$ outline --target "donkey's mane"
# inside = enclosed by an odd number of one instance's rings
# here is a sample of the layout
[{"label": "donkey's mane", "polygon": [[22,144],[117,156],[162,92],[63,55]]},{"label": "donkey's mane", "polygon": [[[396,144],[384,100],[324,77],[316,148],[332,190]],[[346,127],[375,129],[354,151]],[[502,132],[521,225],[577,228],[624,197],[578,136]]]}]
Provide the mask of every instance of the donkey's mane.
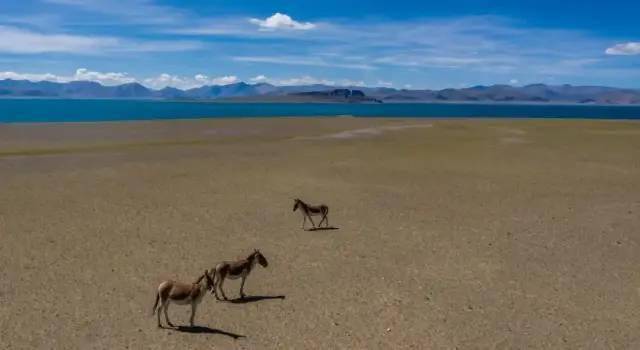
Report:
[{"label": "donkey's mane", "polygon": [[195,284],[199,284],[205,276],[203,273],[202,275],[198,277],[198,279],[193,283]]},{"label": "donkey's mane", "polygon": [[255,251],[253,252],[245,259],[250,261],[256,258],[256,256],[260,253],[257,251]]}]

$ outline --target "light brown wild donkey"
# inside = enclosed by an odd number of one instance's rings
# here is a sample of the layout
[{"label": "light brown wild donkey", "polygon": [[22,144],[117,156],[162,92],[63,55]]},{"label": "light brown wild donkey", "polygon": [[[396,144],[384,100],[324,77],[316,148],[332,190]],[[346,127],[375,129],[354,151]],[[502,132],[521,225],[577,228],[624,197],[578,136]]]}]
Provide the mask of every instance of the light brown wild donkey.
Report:
[{"label": "light brown wild donkey", "polygon": [[236,261],[224,261],[218,264],[211,270],[211,274],[213,277],[214,284],[212,293],[215,294],[216,299],[220,300],[217,289],[219,289],[225,301],[228,299],[224,292],[223,285],[226,278],[233,279],[243,278],[242,279],[240,290],[241,299],[245,297],[243,289],[245,284],[246,279],[255,266],[256,262],[265,268],[268,266],[268,261],[260,251],[256,249],[246,258]]},{"label": "light brown wild donkey", "polygon": [[[170,303],[174,303],[180,305],[185,305],[190,304],[192,310],[190,318],[190,326],[194,326],[194,319],[197,307],[208,290],[212,290],[215,284],[206,269],[203,274],[192,284],[168,280],[164,281],[158,286],[155,303],[153,309],[153,313],[157,313],[158,327],[162,327],[160,319],[160,313],[164,310],[166,323],[171,327],[175,327],[169,319],[167,311]],[[160,306],[157,305],[160,300]]]},{"label": "light brown wild donkey", "polygon": [[294,199],[294,205],[293,209],[294,213],[297,209],[300,209],[303,216],[303,220],[302,229],[305,229],[305,225],[307,217],[311,222],[315,230],[316,226],[312,219],[312,216],[323,216],[317,227],[322,227],[322,222],[326,222],[325,227],[329,227],[329,222],[327,217],[329,210],[328,206],[323,204],[317,205],[310,205],[306,203],[299,199]]}]

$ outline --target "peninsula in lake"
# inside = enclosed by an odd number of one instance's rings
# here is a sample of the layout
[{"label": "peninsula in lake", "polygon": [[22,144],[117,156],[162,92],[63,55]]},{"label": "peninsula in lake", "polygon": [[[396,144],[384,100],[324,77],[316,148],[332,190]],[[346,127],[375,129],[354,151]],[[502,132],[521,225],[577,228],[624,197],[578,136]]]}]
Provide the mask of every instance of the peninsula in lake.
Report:
[{"label": "peninsula in lake", "polygon": [[76,81],[65,83],[6,79],[0,81],[0,98],[59,98],[150,99],[193,100],[205,101],[209,100],[243,102],[283,102],[378,103],[387,102],[392,103],[411,102],[415,103],[430,102],[496,102],[551,103],[610,104],[640,104],[640,90],[598,86],[587,86],[535,84],[523,86],[499,85],[469,87],[469,88],[434,90],[414,90],[383,87],[362,87],[354,86],[338,87],[320,84],[292,86],[277,86],[266,83],[250,84],[242,82],[225,85],[209,85],[185,90],[169,87],[159,90],[150,89],[138,83],[132,83],[114,86],[106,86],[96,82],[86,81]]}]

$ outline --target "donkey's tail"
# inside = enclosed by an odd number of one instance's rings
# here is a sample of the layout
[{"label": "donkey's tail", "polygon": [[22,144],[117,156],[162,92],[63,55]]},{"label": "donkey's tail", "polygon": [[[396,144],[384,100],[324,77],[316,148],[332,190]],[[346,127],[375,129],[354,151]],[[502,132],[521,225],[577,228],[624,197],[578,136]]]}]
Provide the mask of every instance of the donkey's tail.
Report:
[{"label": "donkey's tail", "polygon": [[156,297],[152,312],[151,316],[152,316],[156,313],[157,307],[159,301],[160,295],[158,291],[156,294]]}]

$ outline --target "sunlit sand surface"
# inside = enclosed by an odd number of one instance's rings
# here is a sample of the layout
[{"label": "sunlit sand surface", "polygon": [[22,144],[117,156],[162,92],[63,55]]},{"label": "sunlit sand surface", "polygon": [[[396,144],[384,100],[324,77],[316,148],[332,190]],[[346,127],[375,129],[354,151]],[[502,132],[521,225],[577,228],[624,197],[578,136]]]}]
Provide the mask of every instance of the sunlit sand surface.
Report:
[{"label": "sunlit sand surface", "polygon": [[[165,348],[271,349],[404,348],[427,349],[569,349],[640,348],[640,237],[640,123],[621,121],[510,120],[409,120],[344,118],[310,119],[284,118],[83,124],[0,125],[0,348],[158,349]],[[158,329],[151,311],[158,282],[168,278],[190,281],[220,261],[244,256],[258,247],[269,260],[269,268],[256,267],[245,285],[248,301],[218,302],[208,294],[198,309],[196,328]],[[295,197],[329,205],[331,230],[302,231],[302,216],[291,211]],[[191,308],[174,305],[168,310],[175,324],[186,326]],[[228,281],[224,287],[229,298],[238,298],[239,281]]]}]

